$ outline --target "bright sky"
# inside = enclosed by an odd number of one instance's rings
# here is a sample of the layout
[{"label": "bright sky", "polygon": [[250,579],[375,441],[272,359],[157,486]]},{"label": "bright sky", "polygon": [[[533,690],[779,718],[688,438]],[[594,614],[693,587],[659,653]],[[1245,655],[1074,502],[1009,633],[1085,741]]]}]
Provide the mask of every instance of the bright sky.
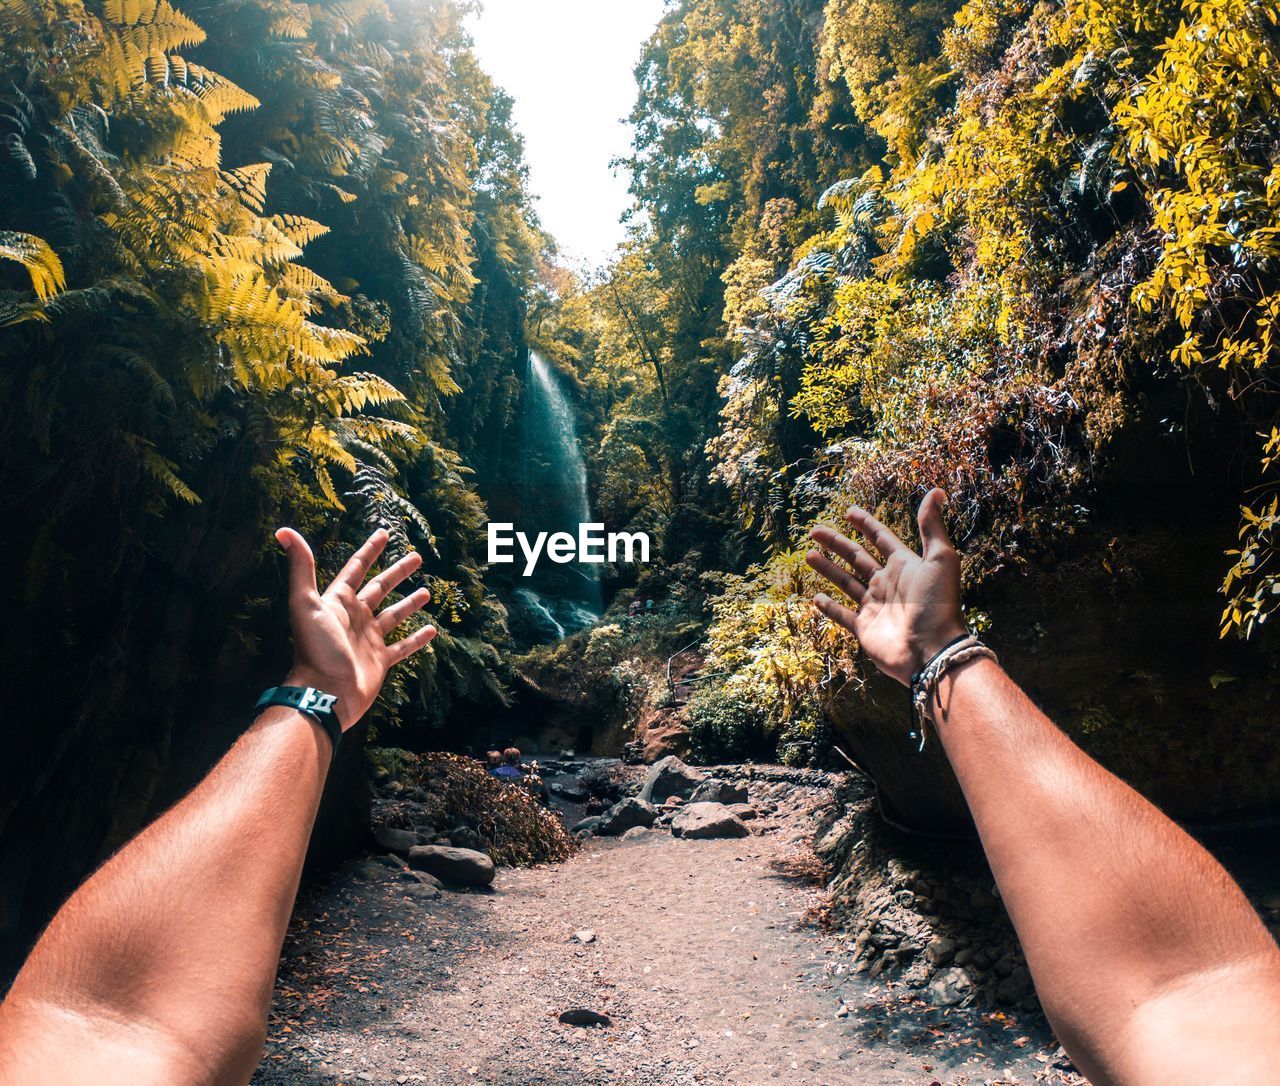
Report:
[{"label": "bright sky", "polygon": [[595,266],[605,261],[624,236],[618,218],[629,202],[625,172],[614,175],[609,160],[630,150],[630,127],[623,121],[633,106],[636,93],[633,70],[643,44],[661,17],[665,0],[484,0],[483,14],[468,20],[482,68],[515,99],[514,114],[517,127],[525,139],[531,188],[542,223],[559,241],[567,257]]}]

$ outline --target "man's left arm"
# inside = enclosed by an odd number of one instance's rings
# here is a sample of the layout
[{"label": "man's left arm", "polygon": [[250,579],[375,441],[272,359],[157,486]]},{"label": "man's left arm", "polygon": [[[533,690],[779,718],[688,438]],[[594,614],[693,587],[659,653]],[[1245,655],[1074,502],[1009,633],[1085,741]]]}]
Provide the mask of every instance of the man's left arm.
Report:
[{"label": "man's left arm", "polygon": [[[210,774],[186,797],[125,846],[76,891],[42,935],[0,1009],[0,1082],[246,1082],[260,1058],[277,963],[332,752],[331,740],[316,719],[294,709],[275,706],[264,711]],[[296,659],[286,685],[309,686],[337,696],[336,710],[344,732],[356,724],[375,698],[389,668],[425,646],[436,633],[430,625],[389,646],[385,637],[430,599],[423,589],[378,613],[383,598],[422,563],[413,553],[364,585],[364,578],[386,544],[386,533],[378,532],[360,549],[322,596],[316,588],[314,560],[303,538],[287,528],[277,535],[290,561],[290,608]]]}]

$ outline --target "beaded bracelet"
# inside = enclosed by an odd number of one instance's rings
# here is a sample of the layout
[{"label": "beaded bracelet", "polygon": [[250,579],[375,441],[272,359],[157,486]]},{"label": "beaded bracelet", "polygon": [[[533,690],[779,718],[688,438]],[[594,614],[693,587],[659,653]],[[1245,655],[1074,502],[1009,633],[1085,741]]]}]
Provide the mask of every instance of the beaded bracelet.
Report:
[{"label": "beaded bracelet", "polygon": [[911,724],[910,739],[919,738],[919,751],[923,751],[925,743],[925,723],[929,718],[929,703],[931,699],[941,708],[939,684],[945,674],[974,659],[986,658],[999,663],[995,652],[970,633],[954,639],[932,656],[919,671],[912,675],[910,684],[911,704]]}]

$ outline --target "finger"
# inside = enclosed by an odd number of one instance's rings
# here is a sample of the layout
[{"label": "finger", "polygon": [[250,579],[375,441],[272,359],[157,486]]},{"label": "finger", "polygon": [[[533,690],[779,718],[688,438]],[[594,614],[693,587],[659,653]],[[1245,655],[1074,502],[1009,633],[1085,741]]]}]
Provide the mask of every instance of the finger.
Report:
[{"label": "finger", "polygon": [[437,631],[434,626],[426,626],[403,639],[388,646],[390,661],[389,666],[393,666],[418,652],[436,637]]},{"label": "finger", "polygon": [[861,507],[853,506],[846,515],[846,520],[874,544],[881,554],[886,559],[897,550],[909,548],[887,527],[870,513]]},{"label": "finger", "polygon": [[390,592],[406,579],[409,575],[422,565],[422,558],[419,553],[413,552],[405,556],[368,582],[360,592],[358,598],[372,609],[376,609]]},{"label": "finger", "polygon": [[861,602],[867,587],[851,573],[836,564],[816,550],[809,550],[804,557],[808,565],[857,602]]},{"label": "finger", "polygon": [[383,529],[378,529],[369,538],[353,555],[334,579],[329,588],[344,584],[358,591],[372,565],[385,548],[389,538],[388,533]]},{"label": "finger", "polygon": [[917,517],[924,558],[935,557],[941,552],[952,547],[942,516],[942,509],[947,499],[946,495],[941,489],[931,489],[920,504]]},{"label": "finger", "polygon": [[820,612],[833,621],[853,633],[856,616],[855,611],[838,603],[824,594],[820,593],[814,596],[814,603]]},{"label": "finger", "polygon": [[289,568],[289,592],[291,602],[312,598],[319,595],[316,583],[316,570],[314,556],[304,537],[293,528],[280,528],[274,536],[286,554]]},{"label": "finger", "polygon": [[839,555],[850,563],[857,575],[865,581],[881,569],[880,563],[863,547],[834,529],[826,527],[817,527],[811,531],[811,538],[827,549]]},{"label": "finger", "polygon": [[380,630],[384,636],[390,633],[408,617],[425,607],[431,597],[429,590],[424,588],[416,591],[404,599],[380,612],[377,617]]}]

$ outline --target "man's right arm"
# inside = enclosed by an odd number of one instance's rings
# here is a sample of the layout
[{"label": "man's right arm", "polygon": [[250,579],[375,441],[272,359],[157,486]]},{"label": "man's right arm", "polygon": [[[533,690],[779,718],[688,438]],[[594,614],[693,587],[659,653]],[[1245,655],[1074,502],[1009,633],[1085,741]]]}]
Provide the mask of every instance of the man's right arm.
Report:
[{"label": "man's right arm", "polygon": [[1159,1083],[1267,1082],[1280,1064],[1280,952],[1238,886],[1203,848],[1135,791],[1093,761],[1047,719],[993,661],[976,660],[943,679],[936,728],[968,801],[1001,894],[1015,925],[1046,1012],[1071,1056],[1096,1082]]},{"label": "man's right arm", "polygon": [[[1280,1064],[1280,952],[1235,882],[1208,853],[1155,807],[1087,756],[1046,718],[992,660],[979,657],[943,675],[933,722],[964,792],[1000,891],[1021,941],[1043,1006],[1068,1053],[1095,1082],[1160,1085],[1269,1081]],[[917,555],[868,512],[854,507],[847,519],[880,556],[828,527],[812,533],[829,554],[811,551],[807,561],[851,598],[854,609],[821,594],[814,600],[824,615],[853,632],[876,667],[905,683],[932,655],[964,631],[960,608],[959,559],[942,526],[940,491],[926,497],[919,514],[923,554]]]}]

